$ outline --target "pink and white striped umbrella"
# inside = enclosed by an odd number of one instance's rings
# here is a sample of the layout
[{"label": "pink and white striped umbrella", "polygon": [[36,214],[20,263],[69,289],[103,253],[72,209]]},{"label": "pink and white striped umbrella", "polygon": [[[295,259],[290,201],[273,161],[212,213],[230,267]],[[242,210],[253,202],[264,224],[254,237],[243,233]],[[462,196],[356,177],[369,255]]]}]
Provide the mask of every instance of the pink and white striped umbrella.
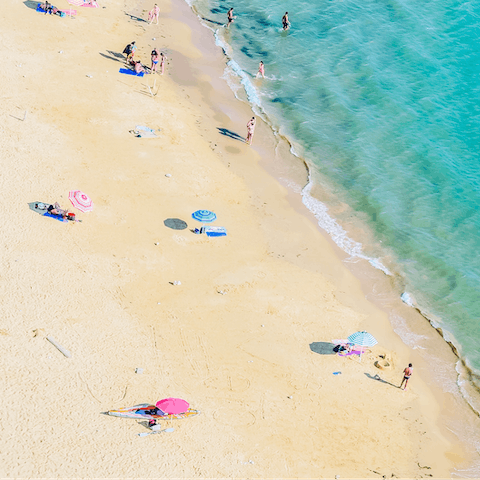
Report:
[{"label": "pink and white striped umbrella", "polygon": [[89,196],[79,190],[69,191],[69,199],[74,207],[78,209],[83,212],[88,212],[93,210],[93,202]]}]

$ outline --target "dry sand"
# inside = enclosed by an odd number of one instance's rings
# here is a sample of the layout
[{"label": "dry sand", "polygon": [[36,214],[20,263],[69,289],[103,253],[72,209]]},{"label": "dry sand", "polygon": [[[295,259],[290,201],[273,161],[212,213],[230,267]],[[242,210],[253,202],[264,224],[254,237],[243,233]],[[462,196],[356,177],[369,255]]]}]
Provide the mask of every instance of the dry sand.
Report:
[{"label": "dry sand", "polygon": [[[30,7],[35,3],[5,0],[0,21],[5,69],[0,74],[2,89],[1,159],[2,220],[1,330],[0,477],[11,478],[244,478],[318,478],[445,477],[468,458],[468,451],[447,430],[439,417],[460,407],[432,383],[423,360],[401,342],[388,322],[388,314],[367,300],[361,282],[345,268],[340,252],[324,237],[298,199],[269,173],[302,177],[301,169],[290,172],[282,148],[273,153],[274,142],[266,126],[259,123],[252,147],[218,133],[217,126],[243,134],[251,111],[236,100],[220,78],[222,54],[185,4],[162,1],[159,27],[139,21],[154,4],[103,0],[99,9],[79,8],[75,19],[44,16]],[[175,432],[141,438],[136,434],[147,431],[142,423],[100,414],[108,410],[171,396],[186,398],[201,416],[163,423]],[[78,188],[90,194],[96,205],[92,213],[76,215],[84,222],[63,224],[30,211],[27,202],[59,202],[67,207],[69,190]],[[137,56],[147,63],[152,46],[168,52],[167,74],[139,78],[118,74],[123,46],[134,39],[139,47]],[[309,344],[345,337],[359,329],[368,329],[380,343],[361,359],[313,353]],[[198,208],[214,210],[229,236],[211,239],[189,231],[199,225],[189,215]],[[409,360],[419,366],[406,393],[396,387]],[[128,132],[139,124],[161,130],[157,139],[139,139]],[[189,229],[175,232],[162,222],[170,217],[187,220]],[[43,338],[46,332],[73,353],[68,360]],[[383,353],[392,366],[381,371],[373,365]],[[454,356],[437,338],[444,357]],[[67,7],[66,0],[58,0],[58,8]],[[155,83],[154,96],[146,88]]]}]

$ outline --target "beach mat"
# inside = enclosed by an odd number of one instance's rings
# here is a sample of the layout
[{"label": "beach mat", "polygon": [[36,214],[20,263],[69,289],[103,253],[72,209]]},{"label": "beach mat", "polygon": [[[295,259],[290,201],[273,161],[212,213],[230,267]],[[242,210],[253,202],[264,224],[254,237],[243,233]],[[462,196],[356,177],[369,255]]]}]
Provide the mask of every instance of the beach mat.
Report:
[{"label": "beach mat", "polygon": [[63,218],[62,216],[52,214],[48,212],[44,213],[43,216],[49,217],[55,219],[64,223],[68,223],[68,220]]},{"label": "beach mat", "polygon": [[157,136],[154,131],[154,130],[150,128],[145,126],[137,125],[135,128],[137,135],[137,137],[146,138],[156,138]]},{"label": "beach mat", "polygon": [[225,227],[215,226],[207,226],[205,227],[204,228],[204,233],[209,237],[215,237],[226,236],[227,232]]},{"label": "beach mat", "polygon": [[98,5],[94,0],[93,4],[89,3],[84,3],[84,0],[67,0],[69,4],[71,4],[79,7],[83,7],[98,8]]},{"label": "beach mat", "polygon": [[117,410],[113,410],[106,412],[108,415],[126,418],[143,419],[169,420],[186,418],[198,415],[200,412],[196,410],[189,408],[187,412],[176,414],[156,415],[152,415],[146,412],[155,408],[154,405],[145,404],[141,404],[133,407],[121,408]]},{"label": "beach mat", "polygon": [[144,75],[144,72],[141,72],[137,74],[134,70],[127,69],[125,68],[120,68],[119,71],[119,73],[136,76],[141,77],[145,76]]}]

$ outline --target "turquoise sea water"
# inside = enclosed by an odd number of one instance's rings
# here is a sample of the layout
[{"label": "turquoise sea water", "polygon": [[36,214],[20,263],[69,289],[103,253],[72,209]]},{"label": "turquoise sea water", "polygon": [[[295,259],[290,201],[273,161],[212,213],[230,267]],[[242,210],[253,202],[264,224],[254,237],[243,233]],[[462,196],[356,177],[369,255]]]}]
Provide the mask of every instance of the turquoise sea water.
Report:
[{"label": "turquoise sea water", "polygon": [[[287,2],[276,0],[237,0],[233,3],[222,0],[199,0],[194,6],[214,33],[230,59],[225,77],[234,86],[244,88],[255,111],[264,113],[276,130],[286,136],[310,167],[310,183],[303,191],[304,203],[316,213],[320,223],[344,249],[353,255],[365,256],[399,279],[403,289],[421,310],[444,329],[473,370],[480,373],[480,301],[478,293],[480,282],[480,157],[478,150],[480,135],[480,49],[478,45],[480,30],[480,0],[469,2],[440,1],[294,0]],[[221,26],[231,5],[237,18],[228,31]],[[292,26],[289,32],[281,31],[281,18],[287,9]],[[267,79],[254,79],[260,59],[265,63]],[[312,190],[328,192],[322,204],[309,196]],[[363,222],[374,235],[362,235],[359,222]]]}]

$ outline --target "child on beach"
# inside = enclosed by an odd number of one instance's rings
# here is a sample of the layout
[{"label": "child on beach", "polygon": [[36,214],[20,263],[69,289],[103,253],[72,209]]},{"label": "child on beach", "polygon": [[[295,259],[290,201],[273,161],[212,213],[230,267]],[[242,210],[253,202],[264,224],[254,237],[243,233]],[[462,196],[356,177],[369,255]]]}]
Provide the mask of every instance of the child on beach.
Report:
[{"label": "child on beach", "polygon": [[252,117],[247,124],[247,132],[246,143],[249,145],[251,145],[255,128],[256,121],[255,117]]},{"label": "child on beach", "polygon": [[265,78],[265,69],[263,61],[260,61],[259,68],[258,73],[257,71],[256,78],[258,78],[261,74],[262,78]]}]

